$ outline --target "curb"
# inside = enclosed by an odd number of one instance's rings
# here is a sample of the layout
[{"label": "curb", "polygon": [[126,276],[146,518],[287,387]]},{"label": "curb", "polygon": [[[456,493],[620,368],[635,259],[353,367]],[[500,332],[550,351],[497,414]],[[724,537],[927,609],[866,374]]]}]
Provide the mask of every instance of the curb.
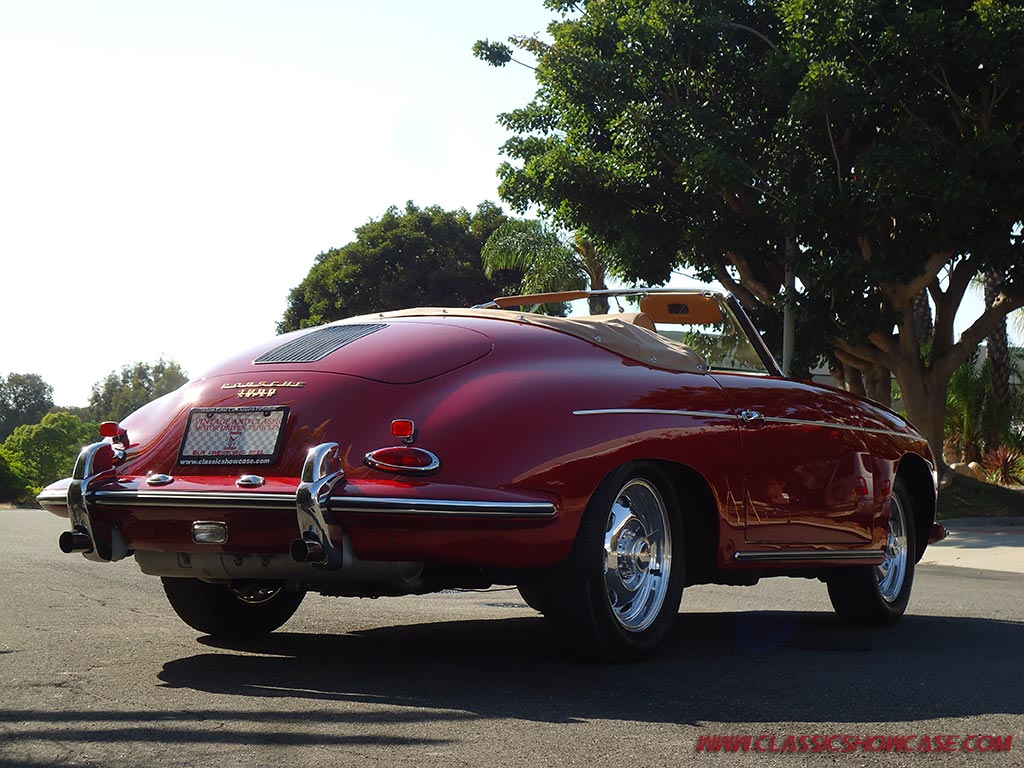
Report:
[{"label": "curb", "polygon": [[986,528],[1019,527],[1024,526],[1024,517],[972,517],[968,518],[958,518],[946,519],[935,521],[944,526],[949,530],[954,530],[968,528]]}]

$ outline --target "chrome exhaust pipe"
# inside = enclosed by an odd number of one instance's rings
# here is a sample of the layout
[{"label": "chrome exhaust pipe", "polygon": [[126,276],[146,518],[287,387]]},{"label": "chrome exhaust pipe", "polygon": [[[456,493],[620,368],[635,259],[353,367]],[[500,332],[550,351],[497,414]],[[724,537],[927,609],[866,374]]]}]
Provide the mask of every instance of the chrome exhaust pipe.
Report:
[{"label": "chrome exhaust pipe", "polygon": [[298,563],[303,563],[324,564],[327,559],[325,550],[320,541],[312,537],[308,538],[303,537],[294,540],[290,547],[290,554],[292,559]]},{"label": "chrome exhaust pipe", "polygon": [[80,531],[69,531],[61,533],[58,541],[58,545],[61,551],[67,554],[76,552],[83,553],[88,553],[92,552],[94,548],[92,540],[88,534]]}]

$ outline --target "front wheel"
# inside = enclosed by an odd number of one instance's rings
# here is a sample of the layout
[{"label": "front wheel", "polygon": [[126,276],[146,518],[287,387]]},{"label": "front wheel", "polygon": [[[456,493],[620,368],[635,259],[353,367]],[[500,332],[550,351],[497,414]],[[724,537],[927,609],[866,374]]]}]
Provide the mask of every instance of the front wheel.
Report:
[{"label": "front wheel", "polygon": [[828,579],[828,593],[835,611],[844,622],[855,625],[870,626],[892,624],[902,616],[909,602],[913,582],[916,557],[913,506],[912,497],[901,478],[897,478],[891,496],[884,562],[877,566],[861,566],[839,570]]},{"label": "front wheel", "polygon": [[191,578],[173,578],[163,577],[162,581],[165,593],[173,609],[186,624],[209,635],[242,637],[270,633],[284,624],[295,613],[306,593],[286,589],[279,584],[267,583],[212,584]]},{"label": "front wheel", "polygon": [[638,462],[621,467],[602,481],[585,510],[571,555],[545,578],[543,602],[544,615],[556,637],[574,655],[601,661],[637,660],[653,651],[666,637],[677,615],[684,581],[683,524],[672,484],[658,466],[649,462]]}]

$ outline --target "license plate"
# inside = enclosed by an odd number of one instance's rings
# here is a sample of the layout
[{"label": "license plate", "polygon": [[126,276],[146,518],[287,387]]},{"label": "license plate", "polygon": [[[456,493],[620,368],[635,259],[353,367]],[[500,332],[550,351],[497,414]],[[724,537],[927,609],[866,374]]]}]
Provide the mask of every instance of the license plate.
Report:
[{"label": "license plate", "polygon": [[276,461],[289,409],[283,406],[269,407],[227,408],[199,408],[191,409],[178,461],[178,465],[266,465]]}]

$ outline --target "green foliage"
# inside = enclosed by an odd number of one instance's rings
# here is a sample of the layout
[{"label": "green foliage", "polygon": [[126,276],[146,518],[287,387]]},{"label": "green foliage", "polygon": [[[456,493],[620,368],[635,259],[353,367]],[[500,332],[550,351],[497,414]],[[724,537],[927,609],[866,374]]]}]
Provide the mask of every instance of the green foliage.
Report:
[{"label": "green foliage", "polygon": [[987,452],[983,465],[988,480],[1002,485],[1024,484],[1024,454],[1019,448],[1002,445]]},{"label": "green foliage", "polygon": [[1012,393],[1009,404],[1002,405],[996,395],[990,360],[980,364],[980,353],[976,349],[951,377],[946,394],[946,440],[954,447],[960,461],[977,461],[1004,446],[1018,446],[1021,442],[1019,431],[1024,415],[1024,395],[1019,391]]},{"label": "green foliage", "polygon": [[25,476],[24,468],[16,464],[12,465],[5,456],[0,447],[0,501],[5,503],[17,501],[27,495],[27,482]]},{"label": "green foliage", "polygon": [[[743,247],[750,257],[779,247],[782,231],[765,210],[779,204],[772,187],[788,161],[771,147],[776,128],[787,116],[788,98],[776,98],[784,84],[791,93],[797,79],[763,35],[746,30],[776,26],[763,4],[744,2],[624,2],[587,4],[583,15],[551,24],[552,44],[530,38],[519,40],[520,46],[538,56],[538,92],[533,102],[498,118],[515,135],[503,149],[513,160],[500,166],[502,196],[520,211],[535,203],[569,229],[583,229],[617,249],[627,277],[651,284],[664,282],[680,259],[696,264],[703,254],[722,254],[721,242]],[[751,188],[763,180],[765,189]]]},{"label": "green foliage", "polygon": [[356,229],[356,240],[344,246],[321,253],[305,279],[290,292],[286,312],[278,327],[280,332],[313,326],[356,315],[417,306],[471,306],[506,292],[519,281],[521,274],[496,272],[491,279],[483,271],[481,249],[492,233],[508,219],[499,207],[485,201],[472,215],[465,210],[447,211],[435,206],[422,209],[409,202],[403,211],[391,206],[382,217]]},{"label": "green foliage", "polygon": [[474,43],[472,50],[474,56],[494,66],[498,67],[503,66],[512,60],[512,50],[509,46],[499,42],[493,42],[485,39]]},{"label": "green foliage", "polygon": [[138,362],[122,367],[120,371],[113,371],[102,380],[93,385],[89,400],[88,412],[94,421],[118,421],[153,400],[177,389],[187,381],[187,375],[176,361],[161,359],[153,363]]},{"label": "green foliage", "polygon": [[980,422],[986,400],[987,387],[984,368],[979,362],[978,352],[974,351],[966,362],[954,372],[947,389],[946,428],[946,440],[955,446],[956,452],[961,461],[975,461],[981,457],[981,439],[983,432]]},{"label": "green foliage", "polygon": [[616,248],[627,278],[662,283],[676,264],[685,263],[704,278],[721,278],[725,269],[767,290],[757,298],[770,307],[783,278],[785,236],[798,237],[798,275],[807,290],[800,300],[819,310],[805,315],[800,339],[825,340],[815,329],[824,317],[843,321],[832,330],[867,332],[891,321],[868,296],[883,282],[905,281],[920,273],[925,258],[940,249],[960,254],[985,248],[985,257],[1009,266],[1011,228],[1022,208],[1022,158],[1017,125],[1022,116],[1024,27],[1019,12],[1006,3],[904,5],[870,0],[790,0],[781,3],[741,0],[588,3],[580,16],[553,22],[551,44],[527,37],[519,44],[538,56],[538,92],[533,102],[499,117],[515,135],[503,148],[512,159],[501,166],[501,195],[521,211],[535,204],[569,228],[584,228]]},{"label": "green foliage", "polygon": [[574,250],[561,239],[557,231],[536,219],[510,219],[495,230],[484,244],[481,255],[485,274],[490,277],[503,270],[516,270],[523,273],[521,291],[528,294],[555,291],[581,290],[588,287],[587,275]]},{"label": "green foliage", "polygon": [[52,387],[36,374],[25,374],[11,373],[5,378],[0,378],[0,440],[6,439],[19,425],[35,423],[53,407]]},{"label": "green foliage", "polygon": [[34,496],[47,484],[70,475],[81,446],[99,440],[97,423],[82,423],[77,417],[67,413],[51,413],[45,415],[39,424],[23,425],[16,428],[0,447],[0,454],[10,469],[22,478],[28,496]]},{"label": "green foliage", "polygon": [[[523,276],[519,290],[524,294],[606,288],[605,280],[609,269],[608,261],[594,243],[581,232],[577,231],[570,240],[565,240],[556,229],[539,220],[531,219],[510,219],[495,230],[484,245],[482,255],[485,273],[490,277],[508,270],[521,272]],[[591,314],[601,314],[609,311],[606,297],[590,297]],[[563,315],[567,308],[564,304],[545,305],[547,313]]]}]

